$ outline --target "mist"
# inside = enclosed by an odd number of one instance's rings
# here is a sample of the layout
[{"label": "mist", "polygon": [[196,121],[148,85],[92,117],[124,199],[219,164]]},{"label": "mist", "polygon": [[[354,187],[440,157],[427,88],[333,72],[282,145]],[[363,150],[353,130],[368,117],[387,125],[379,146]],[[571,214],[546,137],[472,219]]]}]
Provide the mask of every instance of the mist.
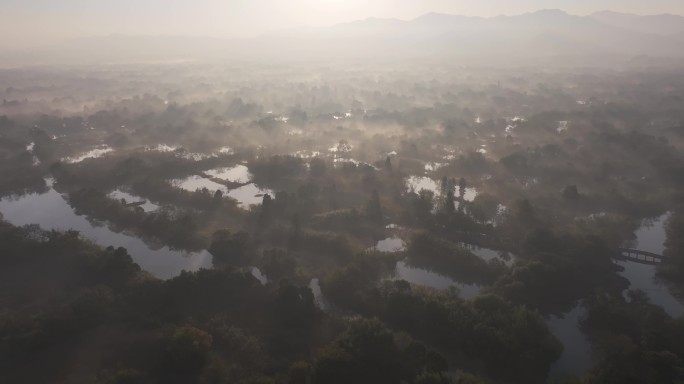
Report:
[{"label": "mist", "polygon": [[358,383],[413,384],[675,383],[684,381],[684,75],[684,8],[679,1],[399,1],[160,1],[7,1],[0,8],[0,281],[0,383],[121,384],[185,383],[301,384]]}]

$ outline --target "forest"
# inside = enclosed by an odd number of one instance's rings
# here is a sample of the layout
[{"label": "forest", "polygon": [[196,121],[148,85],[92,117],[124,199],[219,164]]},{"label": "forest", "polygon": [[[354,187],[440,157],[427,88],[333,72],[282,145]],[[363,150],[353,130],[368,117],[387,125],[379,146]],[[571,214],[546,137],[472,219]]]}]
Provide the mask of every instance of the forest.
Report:
[{"label": "forest", "polygon": [[[345,62],[231,64],[207,62],[173,62],[0,69],[0,383],[129,384],[175,383],[308,384],[353,383],[421,384],[536,383],[577,384],[681,383],[684,379],[684,70],[668,64],[646,66],[636,61],[621,68],[521,67],[515,69],[408,60],[394,63],[352,60]],[[629,258],[625,249],[656,255],[652,261]]]}]

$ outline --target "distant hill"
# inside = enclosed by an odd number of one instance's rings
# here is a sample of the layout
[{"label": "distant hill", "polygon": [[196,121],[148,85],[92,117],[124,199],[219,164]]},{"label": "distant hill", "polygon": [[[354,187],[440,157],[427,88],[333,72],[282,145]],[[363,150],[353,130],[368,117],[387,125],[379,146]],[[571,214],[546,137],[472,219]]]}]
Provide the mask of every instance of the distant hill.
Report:
[{"label": "distant hill", "polygon": [[684,33],[684,17],[677,15],[666,14],[658,15],[644,16],[608,11],[604,11],[591,15],[591,17],[605,24],[638,32],[643,33],[661,35],[674,35]]},{"label": "distant hill", "polygon": [[575,16],[560,10],[542,10],[514,16],[501,16],[489,18],[430,13],[412,20],[370,18],[326,27],[289,29],[270,32],[254,39],[229,40],[198,37],[175,37],[165,36],[151,37],[117,36],[72,40],[51,49],[47,54],[66,60],[125,61],[198,58],[222,58],[243,59],[262,58],[290,60],[360,58],[403,58],[422,57],[455,59],[473,62],[506,62],[573,57],[585,63],[606,63],[607,58],[644,56],[673,58],[684,56],[684,52],[681,48],[684,40],[684,17],[671,15],[641,16],[606,11],[588,16]]},{"label": "distant hill", "polygon": [[431,13],[409,21],[390,19],[369,19],[327,27],[288,31],[278,31],[263,36],[261,42],[266,45],[269,40],[278,40],[295,51],[303,44],[315,43],[316,48],[325,51],[326,41],[337,52],[383,54],[418,55],[428,53],[460,56],[472,54],[539,56],[572,54],[661,55],[667,56],[684,54],[678,45],[678,36],[662,36],[638,31],[604,22],[593,15],[589,17],[571,15],[559,10],[542,10],[521,15],[487,18]]}]

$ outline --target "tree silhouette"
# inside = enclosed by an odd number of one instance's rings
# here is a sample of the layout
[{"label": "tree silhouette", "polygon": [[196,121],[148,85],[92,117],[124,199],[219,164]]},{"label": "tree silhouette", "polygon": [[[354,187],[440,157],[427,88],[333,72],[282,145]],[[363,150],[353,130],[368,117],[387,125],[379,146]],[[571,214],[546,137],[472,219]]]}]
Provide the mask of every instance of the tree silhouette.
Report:
[{"label": "tree silhouette", "polygon": [[366,214],[369,219],[377,223],[381,223],[383,218],[383,214],[381,205],[379,195],[377,190],[373,190],[372,196],[368,202],[366,208]]}]

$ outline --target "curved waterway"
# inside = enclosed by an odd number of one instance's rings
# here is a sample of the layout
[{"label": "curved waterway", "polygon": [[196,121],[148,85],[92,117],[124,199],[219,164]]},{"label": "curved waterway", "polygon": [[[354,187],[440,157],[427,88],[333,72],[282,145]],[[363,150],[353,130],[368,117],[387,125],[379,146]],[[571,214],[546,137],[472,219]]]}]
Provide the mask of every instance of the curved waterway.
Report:
[{"label": "curved waterway", "polygon": [[[551,370],[551,378],[569,374],[582,376],[591,368],[590,345],[586,337],[579,328],[579,319],[585,315],[585,309],[579,305],[571,311],[561,316],[552,316],[546,321],[554,335],[563,343],[565,349],[562,356],[554,365]],[[644,291],[652,303],[661,307],[671,316],[678,317],[684,314],[684,305],[674,297],[664,284],[656,278],[657,266],[645,265],[628,261],[617,261],[625,270],[618,273],[630,281],[630,289],[638,289]],[[670,214],[666,214],[653,221],[645,220],[635,233],[637,241],[629,247],[645,251],[662,254],[665,248],[664,244],[666,240],[665,224]]]},{"label": "curved waterway", "polygon": [[[684,315],[684,305],[677,299],[672,294],[664,284],[658,280],[656,274],[658,266],[646,265],[628,261],[618,261],[618,264],[626,268],[619,274],[630,281],[630,289],[638,289],[644,291],[647,295],[652,303],[661,307],[670,315],[674,317],[678,317]],[[665,224],[670,214],[666,214],[653,221],[645,221],[636,233],[637,241],[632,247],[637,249],[662,255],[664,251],[666,238]]]},{"label": "curved waterway", "polygon": [[404,261],[399,261],[396,265],[395,273],[390,280],[404,280],[412,284],[425,286],[439,290],[445,290],[452,286],[457,287],[459,291],[459,296],[463,298],[468,299],[477,296],[481,291],[481,287],[473,284],[467,284],[458,282],[448,277],[426,269],[410,266]]},{"label": "curved waterway", "polygon": [[133,259],[142,268],[158,278],[167,279],[178,275],[184,270],[195,271],[201,268],[212,268],[212,258],[208,251],[194,252],[175,251],[165,247],[158,249],[152,249],[142,239],[123,233],[117,233],[109,229],[106,224],[95,225],[84,217],[77,215],[72,207],[68,204],[63,195],[53,189],[51,180],[47,180],[49,191],[42,194],[30,194],[15,198],[5,198],[0,201],[0,210],[5,220],[16,226],[21,226],[31,224],[37,224],[46,230],[56,230],[60,231],[73,230],[79,231],[82,237],[86,238],[103,247],[109,246],[126,248]]}]

